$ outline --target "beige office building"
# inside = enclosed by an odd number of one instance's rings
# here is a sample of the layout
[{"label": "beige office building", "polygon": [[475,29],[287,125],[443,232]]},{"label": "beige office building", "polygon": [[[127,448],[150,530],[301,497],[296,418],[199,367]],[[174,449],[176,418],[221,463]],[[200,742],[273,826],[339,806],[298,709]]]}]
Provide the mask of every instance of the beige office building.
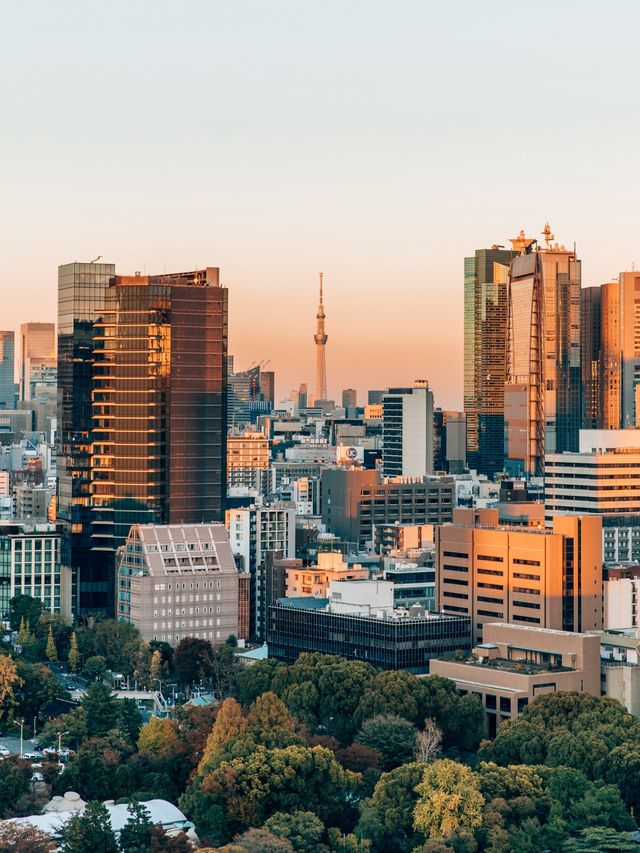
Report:
[{"label": "beige office building", "polygon": [[230,435],[227,439],[227,487],[245,486],[257,489],[260,493],[266,488],[269,465],[269,441],[262,432],[250,432],[237,435]]},{"label": "beige office building", "polygon": [[224,524],[211,523],[179,525],[133,525],[124,546],[119,549],[117,567],[117,619],[135,624],[145,641],[157,640],[176,645],[185,637],[197,637],[215,643],[223,642],[231,635],[239,636],[239,613],[238,574]]},{"label": "beige office building", "polygon": [[455,510],[453,523],[440,526],[436,533],[436,605],[440,610],[471,616],[474,641],[483,642],[483,626],[489,622],[501,621],[522,625],[582,632],[602,628],[602,594],[601,519],[597,516],[563,516],[553,519],[553,529],[500,526],[495,523],[496,510]]},{"label": "beige office building", "polygon": [[485,642],[473,649],[467,661],[447,660],[430,660],[430,673],[452,679],[461,692],[479,695],[486,709],[488,735],[494,738],[498,724],[520,715],[528,704],[541,695],[561,691],[585,692],[595,696],[600,696],[600,636],[492,622],[485,625]]},{"label": "beige office building", "polygon": [[317,556],[317,565],[306,567],[295,565],[288,566],[286,570],[286,597],[307,597],[324,598],[328,597],[330,584],[334,581],[357,580],[369,580],[369,570],[359,564],[348,565],[342,558],[342,553],[326,552],[319,552]]}]

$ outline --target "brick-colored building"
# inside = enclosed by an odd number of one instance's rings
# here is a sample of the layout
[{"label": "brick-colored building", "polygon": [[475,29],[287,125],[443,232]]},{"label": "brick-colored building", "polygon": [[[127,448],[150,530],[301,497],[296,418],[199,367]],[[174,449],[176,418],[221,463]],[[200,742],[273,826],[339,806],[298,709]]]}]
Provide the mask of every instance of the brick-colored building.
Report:
[{"label": "brick-colored building", "polygon": [[559,516],[553,519],[553,529],[500,526],[495,523],[497,510],[455,510],[453,523],[440,526],[436,533],[436,603],[439,610],[471,616],[475,642],[483,642],[483,626],[488,622],[505,621],[516,624],[581,632],[600,629],[602,625],[602,588],[601,519],[596,516]]},{"label": "brick-colored building", "polygon": [[471,657],[467,661],[445,660],[430,660],[430,672],[451,679],[462,692],[476,694],[481,698],[486,710],[488,734],[493,737],[499,724],[520,715],[526,706],[537,697],[550,692],[567,691],[585,692],[595,696],[600,696],[600,636],[493,622],[484,625],[485,642],[473,649]]}]

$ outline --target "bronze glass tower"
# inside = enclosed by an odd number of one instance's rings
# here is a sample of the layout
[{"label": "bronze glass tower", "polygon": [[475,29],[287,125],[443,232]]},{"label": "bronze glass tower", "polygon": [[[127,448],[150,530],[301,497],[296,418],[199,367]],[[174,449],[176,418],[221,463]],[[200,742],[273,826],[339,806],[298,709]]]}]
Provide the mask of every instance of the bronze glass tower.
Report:
[{"label": "bronze glass tower", "polygon": [[92,550],[94,559],[114,568],[114,549],[123,544],[133,523],[182,524],[223,520],[226,479],[227,300],[227,290],[219,285],[219,269],[211,267],[199,271],[153,276],[116,276],[106,290],[104,314],[97,325],[93,409],[92,500]]},{"label": "bronze glass tower", "polygon": [[596,286],[581,289],[581,353],[582,397],[582,429],[595,429],[600,426],[602,418],[602,404],[601,381],[602,363],[601,340],[602,294],[600,286]]},{"label": "bronze glass tower", "polygon": [[467,445],[467,460],[470,467],[488,475],[492,475],[503,470],[504,444],[504,390],[506,359],[507,313],[509,264],[515,253],[497,246],[490,249],[478,250],[464,261],[464,407],[466,415]]}]

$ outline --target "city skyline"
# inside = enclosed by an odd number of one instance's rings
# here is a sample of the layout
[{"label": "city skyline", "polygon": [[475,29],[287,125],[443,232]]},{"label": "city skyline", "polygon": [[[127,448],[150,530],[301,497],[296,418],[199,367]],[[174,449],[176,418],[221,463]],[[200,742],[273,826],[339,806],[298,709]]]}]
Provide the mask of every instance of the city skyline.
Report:
[{"label": "city skyline", "polygon": [[[313,318],[317,297],[317,270],[325,271],[329,394],[338,400],[341,389],[404,385],[425,376],[442,408],[462,408],[463,259],[478,248],[504,243],[522,228],[536,238],[548,220],[561,242],[579,248],[585,286],[602,285],[637,260],[634,203],[638,179],[633,148],[639,118],[628,106],[634,102],[633,34],[640,9],[624,1],[608,11],[606,36],[596,3],[553,5],[553,17],[495,2],[490,16],[473,4],[444,8],[412,2],[394,9],[380,3],[325,4],[321,10],[286,1],[268,9],[258,3],[189,4],[186,10],[141,2],[134,7],[116,2],[106,17],[71,2],[59,11],[44,3],[8,11],[7,28],[14,33],[0,62],[9,85],[0,98],[7,126],[2,142],[5,195],[2,225],[3,286],[21,294],[6,307],[4,326],[17,330],[22,322],[55,320],[55,272],[58,264],[104,256],[123,274],[220,265],[230,297],[230,348],[240,368],[269,357],[276,373],[278,399],[314,375]],[[215,50],[195,51],[190,47],[194,32],[212,33]],[[58,49],[59,39],[72,41],[75,49],[64,57]],[[380,335],[389,335],[386,356],[380,359]],[[160,53],[174,55],[175,63],[154,63]],[[118,55],[118,63],[104,64],[106,55]]]}]

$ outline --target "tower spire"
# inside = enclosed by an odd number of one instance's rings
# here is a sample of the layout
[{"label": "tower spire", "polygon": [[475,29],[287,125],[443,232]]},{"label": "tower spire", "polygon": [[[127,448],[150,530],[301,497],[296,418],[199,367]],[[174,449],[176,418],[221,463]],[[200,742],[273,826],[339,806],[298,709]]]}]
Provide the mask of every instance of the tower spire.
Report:
[{"label": "tower spire", "polygon": [[325,316],[323,301],[323,273],[319,273],[319,303],[316,318],[316,332],[314,336],[314,340],[316,345],[316,373],[315,400],[327,400],[326,362],[325,357],[325,348],[328,337],[326,333],[324,324]]}]

